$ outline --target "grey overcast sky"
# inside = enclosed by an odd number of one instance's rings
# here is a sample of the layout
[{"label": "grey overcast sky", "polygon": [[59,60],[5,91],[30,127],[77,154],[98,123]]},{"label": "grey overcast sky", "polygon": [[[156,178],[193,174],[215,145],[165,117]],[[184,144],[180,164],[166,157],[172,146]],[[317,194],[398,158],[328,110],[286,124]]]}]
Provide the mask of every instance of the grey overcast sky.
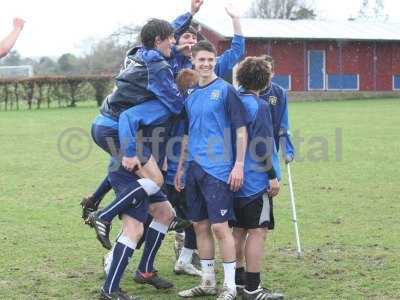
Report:
[{"label": "grey overcast sky", "polygon": [[[156,17],[171,20],[177,15],[190,10],[190,0],[114,0],[110,1],[88,0],[2,0],[2,6],[0,12],[0,38],[4,37],[11,29],[13,17],[20,16],[26,20],[25,28],[15,48],[24,56],[58,56],[67,52],[79,54],[84,40],[95,39],[108,36],[113,30],[124,24],[142,24],[147,18]],[[361,0],[310,0],[314,3],[319,19],[340,20],[345,20],[351,16],[356,16],[361,4]],[[223,8],[227,0],[205,0],[204,6],[199,14],[200,18],[227,18]],[[400,0],[385,0],[385,10],[389,17],[389,22],[400,22]],[[253,0],[232,0],[234,4],[242,14],[247,11]]]}]

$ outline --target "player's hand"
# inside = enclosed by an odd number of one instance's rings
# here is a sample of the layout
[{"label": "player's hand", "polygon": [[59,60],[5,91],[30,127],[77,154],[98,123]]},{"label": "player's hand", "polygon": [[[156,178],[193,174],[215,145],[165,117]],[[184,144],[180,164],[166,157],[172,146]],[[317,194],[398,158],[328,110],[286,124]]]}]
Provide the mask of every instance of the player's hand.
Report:
[{"label": "player's hand", "polygon": [[235,164],[230,174],[228,179],[228,183],[230,186],[231,191],[236,192],[238,191],[243,184],[244,176],[243,167],[243,163],[235,163]]},{"label": "player's hand", "polygon": [[200,10],[200,8],[203,4],[204,0],[192,0],[191,3],[191,14],[194,15]]},{"label": "player's hand", "polygon": [[139,170],[141,166],[141,164],[137,156],[133,156],[135,157],[123,157],[122,160],[122,166],[127,170],[131,172]]},{"label": "player's hand", "polygon": [[180,52],[184,51],[185,50],[191,50],[191,49],[194,44],[184,44],[180,45],[177,45],[175,46],[177,51]]},{"label": "player's hand", "polygon": [[232,2],[230,2],[225,6],[225,10],[227,13],[232,19],[239,18],[239,14],[237,10],[234,6]]},{"label": "player's hand", "polygon": [[294,159],[294,154],[286,154],[285,159],[285,163],[287,164],[291,163]]},{"label": "player's hand", "polygon": [[182,179],[184,171],[183,171],[182,167],[178,167],[178,169],[174,178],[174,186],[176,190],[176,191],[181,192],[183,190],[184,186],[182,182]]},{"label": "player's hand", "polygon": [[193,88],[198,84],[199,78],[198,73],[195,71],[191,69],[182,69],[178,74],[176,79],[176,83],[178,87],[179,91],[186,92],[188,89]]},{"label": "player's hand", "polygon": [[22,30],[24,26],[25,22],[23,19],[19,18],[15,18],[13,21],[13,25],[15,29],[17,29]]},{"label": "player's hand", "polygon": [[269,197],[273,197],[277,196],[280,190],[280,186],[279,181],[275,178],[276,179],[269,180],[269,187],[267,191]]}]

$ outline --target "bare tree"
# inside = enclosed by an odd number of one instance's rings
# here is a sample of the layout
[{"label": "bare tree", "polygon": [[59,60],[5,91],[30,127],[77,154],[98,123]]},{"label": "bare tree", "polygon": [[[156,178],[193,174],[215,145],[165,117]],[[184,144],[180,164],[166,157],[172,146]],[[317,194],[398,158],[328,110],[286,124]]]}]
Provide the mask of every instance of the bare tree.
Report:
[{"label": "bare tree", "polygon": [[368,0],[362,0],[361,6],[358,14],[358,18],[356,19],[365,20],[386,21],[387,21],[388,17],[388,16],[385,11],[384,4],[384,0],[375,0],[375,5],[371,9],[370,1]]},{"label": "bare tree", "polygon": [[315,19],[316,15],[313,8],[309,7],[305,1],[299,0],[253,0],[251,7],[247,14],[247,16],[254,18],[286,19]]}]

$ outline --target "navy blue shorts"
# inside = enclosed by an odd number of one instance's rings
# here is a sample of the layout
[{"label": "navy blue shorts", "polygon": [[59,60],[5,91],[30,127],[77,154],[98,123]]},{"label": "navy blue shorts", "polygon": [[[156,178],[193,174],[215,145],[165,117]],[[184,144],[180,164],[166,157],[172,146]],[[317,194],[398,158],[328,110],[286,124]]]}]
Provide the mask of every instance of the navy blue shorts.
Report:
[{"label": "navy blue shorts", "polygon": [[[91,134],[93,139],[96,144],[105,151],[118,161],[120,162],[122,158],[120,150],[120,143],[119,139],[118,130],[111,127],[104,126],[96,124],[92,124]],[[140,144],[142,145],[138,145],[138,150],[137,154],[140,161],[142,165],[146,164],[150,158],[152,154],[150,149],[146,145]]]},{"label": "navy blue shorts", "polygon": [[[118,198],[122,194],[126,194],[126,191],[132,190],[136,188],[136,185],[132,185],[132,183],[140,178],[136,175],[128,171],[120,164],[119,168],[113,168],[109,170],[108,174],[108,178],[113,189]],[[148,215],[149,203],[149,199],[148,197],[142,202],[138,206],[133,206],[125,211],[122,213],[138,220],[143,223],[146,221]]]},{"label": "navy blue shorts", "polygon": [[168,201],[167,195],[162,191],[160,189],[160,191],[153,195],[149,197],[149,202],[150,204],[154,203],[158,203],[166,201]]},{"label": "navy blue shorts", "polygon": [[[135,173],[127,171],[122,165],[118,157],[120,149],[119,146],[118,130],[108,127],[94,124],[92,127],[92,137],[96,144],[112,156],[108,169],[108,178],[117,196],[118,196],[126,192],[127,190],[136,188],[131,184],[140,178]],[[125,214],[134,218],[141,222],[145,222],[147,218],[149,202],[147,199],[139,205],[131,208],[124,211]]]},{"label": "navy blue shorts", "polygon": [[196,222],[202,221],[208,219],[210,223],[223,223],[233,218],[233,194],[228,184],[206,173],[197,163],[192,161],[193,162],[189,162],[186,179],[185,190],[185,195],[188,207],[187,216],[189,220]]}]

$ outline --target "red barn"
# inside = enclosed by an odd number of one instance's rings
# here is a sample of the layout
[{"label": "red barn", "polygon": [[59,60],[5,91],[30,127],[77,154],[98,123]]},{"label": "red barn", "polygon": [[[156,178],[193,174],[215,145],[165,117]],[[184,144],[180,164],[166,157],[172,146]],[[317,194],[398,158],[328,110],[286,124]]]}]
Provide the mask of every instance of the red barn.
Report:
[{"label": "red barn", "polygon": [[[246,42],[246,56],[269,54],[274,58],[276,67],[274,81],[293,92],[317,91],[364,92],[389,92],[400,91],[400,23],[377,23],[354,21],[337,22],[333,21],[250,19],[243,18],[241,21]],[[218,20],[196,21],[202,34],[215,45],[220,53],[229,47],[233,32],[232,24],[229,18],[225,18]]]}]

